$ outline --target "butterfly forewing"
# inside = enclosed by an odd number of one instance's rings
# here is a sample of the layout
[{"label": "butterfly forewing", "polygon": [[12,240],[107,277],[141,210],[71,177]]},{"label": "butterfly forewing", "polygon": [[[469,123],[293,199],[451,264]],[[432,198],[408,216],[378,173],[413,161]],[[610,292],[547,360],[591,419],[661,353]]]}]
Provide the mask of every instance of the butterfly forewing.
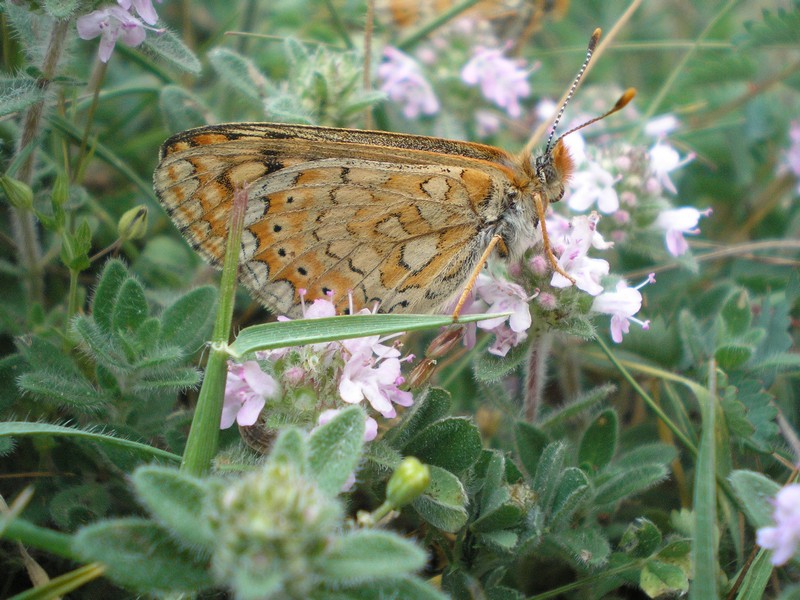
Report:
[{"label": "butterfly forewing", "polygon": [[333,292],[339,305],[347,306],[350,291],[357,308],[378,303],[384,312],[429,312],[459,293],[486,246],[504,210],[508,188],[526,186],[526,174],[513,157],[493,147],[433,138],[379,132],[268,124],[238,124],[205,127],[178,134],[165,142],[154,181],[159,198],[187,239],[212,264],[221,265],[233,189],[247,184],[249,200],[240,260],[240,278],[256,298],[275,311],[296,316],[300,289],[311,299]]}]

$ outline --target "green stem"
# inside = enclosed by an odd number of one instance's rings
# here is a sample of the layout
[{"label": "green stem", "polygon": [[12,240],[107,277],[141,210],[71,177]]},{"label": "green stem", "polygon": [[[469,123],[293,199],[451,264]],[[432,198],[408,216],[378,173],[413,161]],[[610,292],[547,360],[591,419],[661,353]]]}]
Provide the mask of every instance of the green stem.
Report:
[{"label": "green stem", "polygon": [[24,545],[42,550],[55,555],[74,560],[77,558],[72,551],[72,536],[35,525],[23,519],[17,518],[8,523],[3,532],[3,539],[18,541]]},{"label": "green stem", "polygon": [[75,178],[80,181],[84,168],[83,163],[86,157],[86,150],[90,133],[99,99],[100,88],[107,71],[107,63],[98,60],[88,88],[93,89],[92,100],[87,112],[85,128],[80,143],[75,172]]},{"label": "green stem", "polygon": [[237,190],[234,195],[229,227],[229,232],[220,285],[220,297],[212,339],[211,350],[206,367],[205,373],[181,466],[181,470],[195,476],[201,476],[209,470],[218,445],[220,419],[223,405],[227,371],[227,345],[230,336],[235,296],[239,254],[248,195],[246,190]]},{"label": "green stem", "polygon": [[[41,262],[41,247],[35,217],[31,211],[12,209],[11,216],[15,242],[19,252],[19,262],[25,274],[28,297],[31,303],[41,303],[43,299],[43,266]],[[62,55],[70,21],[65,19],[56,21],[53,26],[41,69],[42,75],[37,83],[43,92],[46,92],[55,76],[59,59]],[[30,145],[35,144],[38,135],[45,106],[45,100],[41,100],[28,108],[24,117],[17,152],[25,151]],[[32,151],[20,167],[17,178],[30,186],[33,176],[35,155]]]}]

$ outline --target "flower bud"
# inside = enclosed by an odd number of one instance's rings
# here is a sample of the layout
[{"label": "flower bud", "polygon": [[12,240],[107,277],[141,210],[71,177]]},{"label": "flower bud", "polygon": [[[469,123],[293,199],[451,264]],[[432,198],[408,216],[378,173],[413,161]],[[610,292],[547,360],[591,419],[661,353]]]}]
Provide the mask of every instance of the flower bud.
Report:
[{"label": "flower bud", "polygon": [[69,199],[69,177],[62,171],[57,174],[53,184],[52,192],[52,202],[54,207],[64,207]]},{"label": "flower bud", "polygon": [[413,501],[425,491],[430,483],[431,477],[429,467],[414,457],[406,457],[400,464],[388,482],[386,493],[386,498],[393,508],[399,508]]},{"label": "flower bud", "polygon": [[128,241],[142,238],[146,234],[148,225],[148,210],[146,206],[140,205],[125,212],[120,218],[118,224],[118,234],[121,241]]},{"label": "flower bud", "polygon": [[0,177],[0,185],[9,203],[17,209],[26,210],[31,210],[33,203],[33,193],[30,187],[25,183],[4,175]]},{"label": "flower bud", "polygon": [[427,358],[435,359],[440,358],[450,352],[462,339],[465,333],[465,327],[461,326],[448,328],[430,342],[425,354]]},{"label": "flower bud", "polygon": [[436,360],[426,358],[419,362],[412,370],[407,380],[410,389],[414,390],[420,388],[426,384],[435,371],[437,363]]}]

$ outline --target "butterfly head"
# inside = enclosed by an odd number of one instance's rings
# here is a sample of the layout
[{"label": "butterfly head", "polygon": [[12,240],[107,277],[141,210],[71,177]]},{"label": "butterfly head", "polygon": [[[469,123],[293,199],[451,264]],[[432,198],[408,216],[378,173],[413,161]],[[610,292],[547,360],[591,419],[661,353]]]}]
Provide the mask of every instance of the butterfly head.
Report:
[{"label": "butterfly head", "polygon": [[552,148],[533,160],[533,167],[536,177],[542,188],[543,194],[549,204],[560,201],[564,195],[565,189],[574,169],[574,161],[562,139],[559,139]]}]

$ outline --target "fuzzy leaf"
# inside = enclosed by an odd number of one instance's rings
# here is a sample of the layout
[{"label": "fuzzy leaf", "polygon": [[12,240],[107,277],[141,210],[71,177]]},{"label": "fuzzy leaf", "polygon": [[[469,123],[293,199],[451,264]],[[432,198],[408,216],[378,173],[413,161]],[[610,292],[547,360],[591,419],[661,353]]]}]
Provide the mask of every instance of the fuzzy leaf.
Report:
[{"label": "fuzzy leaf", "polygon": [[582,467],[586,466],[590,472],[596,472],[601,470],[610,463],[615,453],[619,431],[619,423],[615,409],[607,409],[598,415],[585,431],[580,443],[578,455],[578,464]]},{"label": "fuzzy leaf", "polygon": [[736,470],[729,477],[735,493],[740,501],[749,522],[755,528],[769,526],[774,524],[773,518],[774,506],[771,501],[780,489],[779,485],[760,473],[746,470]]},{"label": "fuzzy leaf", "polygon": [[656,443],[644,444],[635,447],[618,458],[614,462],[614,469],[626,469],[640,466],[644,464],[659,464],[668,465],[678,456],[678,452],[675,446],[663,443],[655,442]]},{"label": "fuzzy leaf", "polygon": [[379,579],[411,573],[420,569],[426,564],[427,554],[414,544],[391,532],[361,530],[339,537],[334,547],[326,556],[322,568],[328,581],[345,583]]},{"label": "fuzzy leaf", "polygon": [[479,431],[474,423],[464,418],[453,417],[438,421],[427,427],[407,443],[403,449],[405,455],[413,455],[426,464],[438,466],[453,473],[461,473],[475,463],[480,455],[482,447]]},{"label": "fuzzy leaf", "polygon": [[613,503],[633,495],[641,493],[647,489],[656,485],[665,479],[669,473],[665,465],[654,464],[656,465],[645,465],[616,473],[597,487],[595,502],[599,505]]},{"label": "fuzzy leaf", "polygon": [[201,481],[181,473],[175,469],[169,469],[164,467],[146,466],[135,470],[132,480],[140,499],[163,527],[169,530],[180,540],[190,547],[208,549],[213,549],[214,538],[203,513],[206,491]]},{"label": "fuzzy leaf", "polygon": [[332,495],[336,495],[356,468],[360,459],[360,452],[364,443],[365,417],[363,410],[358,407],[345,408],[329,422],[315,429],[308,439],[310,469],[322,490]]},{"label": "fuzzy leaf", "polygon": [[564,406],[546,416],[538,424],[542,430],[547,431],[561,425],[591,409],[596,405],[607,399],[617,388],[612,384],[605,385],[596,387],[568,403]]},{"label": "fuzzy leaf", "polygon": [[570,529],[552,534],[548,537],[549,541],[554,544],[572,558],[575,564],[584,567],[599,568],[607,563],[611,550],[607,539],[598,528],[583,528],[579,529]]},{"label": "fuzzy leaf", "polygon": [[166,30],[156,35],[148,35],[142,45],[150,54],[184,71],[195,74],[200,73],[202,67],[200,62],[193,52],[186,46],[180,38],[171,31]]},{"label": "fuzzy leaf", "polygon": [[161,339],[162,343],[181,347],[191,354],[198,350],[210,335],[210,327],[213,322],[214,313],[217,297],[216,289],[211,286],[203,286],[195,289],[185,294],[164,310],[161,316]]},{"label": "fuzzy leaf", "polygon": [[402,424],[390,430],[385,438],[393,447],[401,448],[413,437],[427,426],[447,416],[450,411],[451,402],[449,392],[439,388],[432,388],[421,398],[416,400],[414,404],[406,411]]},{"label": "fuzzy leaf", "polygon": [[635,522],[631,523],[623,534],[618,546],[631,556],[642,558],[651,556],[655,552],[662,541],[662,535],[660,531],[653,522],[645,518],[639,518]]},{"label": "fuzzy leaf", "polygon": [[231,88],[245,97],[260,103],[266,94],[265,84],[266,78],[251,60],[230,49],[218,47],[208,53],[207,57],[212,67],[223,82],[229,84]]},{"label": "fuzzy leaf", "polygon": [[207,124],[211,112],[201,99],[182,87],[175,85],[168,85],[161,88],[159,95],[159,106],[163,120],[168,131],[181,131]]},{"label": "fuzzy leaf", "polygon": [[529,342],[518,345],[512,348],[505,357],[501,357],[495,356],[487,352],[480,353],[474,363],[474,373],[476,378],[480,381],[490,383],[500,380],[524,362],[528,356]]},{"label": "fuzzy leaf", "polygon": [[301,473],[305,474],[308,470],[307,445],[306,440],[300,430],[293,428],[288,428],[281,431],[274,443],[269,455],[269,461],[278,461],[296,466]]},{"label": "fuzzy leaf", "polygon": [[140,325],[148,315],[149,310],[145,297],[144,290],[140,283],[134,279],[130,278],[121,285],[111,316],[112,331],[117,334],[122,334],[136,332]]},{"label": "fuzzy leaf", "polygon": [[31,105],[44,100],[45,94],[41,87],[36,85],[36,80],[32,78],[23,76],[7,77],[0,78],[0,117],[19,112]]},{"label": "fuzzy leaf", "polygon": [[591,498],[592,494],[592,487],[588,478],[582,470],[574,467],[569,467],[564,470],[553,501],[548,526],[552,529],[559,529],[563,527],[567,527],[574,514],[586,506]]},{"label": "fuzzy leaf", "polygon": [[639,584],[642,589],[649,597],[654,598],[666,595],[682,595],[689,591],[689,580],[686,572],[678,566],[655,560],[649,560],[645,565],[641,572]]},{"label": "fuzzy leaf", "polygon": [[182,591],[195,593],[213,584],[208,565],[194,553],[177,545],[167,530],[151,521],[135,518],[99,522],[81,529],[73,538],[73,550],[84,560],[102,562],[106,568],[106,576],[118,583],[138,592],[162,593]]},{"label": "fuzzy leaf", "polygon": [[396,600],[448,600],[450,597],[415,577],[393,577],[379,580],[347,585],[337,585],[334,590],[327,589],[310,595],[309,600],[374,600],[380,598]]},{"label": "fuzzy leaf", "polygon": [[539,495],[539,505],[544,511],[549,512],[552,501],[557,492],[565,459],[566,449],[567,448],[563,441],[549,443],[543,450],[531,487]]},{"label": "fuzzy leaf", "polygon": [[17,381],[19,388],[40,400],[46,401],[55,406],[69,406],[75,409],[90,411],[94,410],[111,401],[109,397],[96,388],[86,379],[81,375],[73,375],[48,371],[38,370],[22,374]]},{"label": "fuzzy leaf", "polygon": [[446,532],[455,533],[465,525],[468,517],[465,507],[468,499],[463,486],[457,477],[446,470],[433,466],[429,466],[431,473],[431,483],[424,493],[413,502],[412,506],[423,519],[433,526]]},{"label": "fuzzy leaf", "polygon": [[118,294],[123,283],[128,277],[127,269],[122,262],[116,259],[111,259],[105,265],[95,292],[92,302],[92,317],[99,327],[105,331],[112,332],[112,315]]}]

